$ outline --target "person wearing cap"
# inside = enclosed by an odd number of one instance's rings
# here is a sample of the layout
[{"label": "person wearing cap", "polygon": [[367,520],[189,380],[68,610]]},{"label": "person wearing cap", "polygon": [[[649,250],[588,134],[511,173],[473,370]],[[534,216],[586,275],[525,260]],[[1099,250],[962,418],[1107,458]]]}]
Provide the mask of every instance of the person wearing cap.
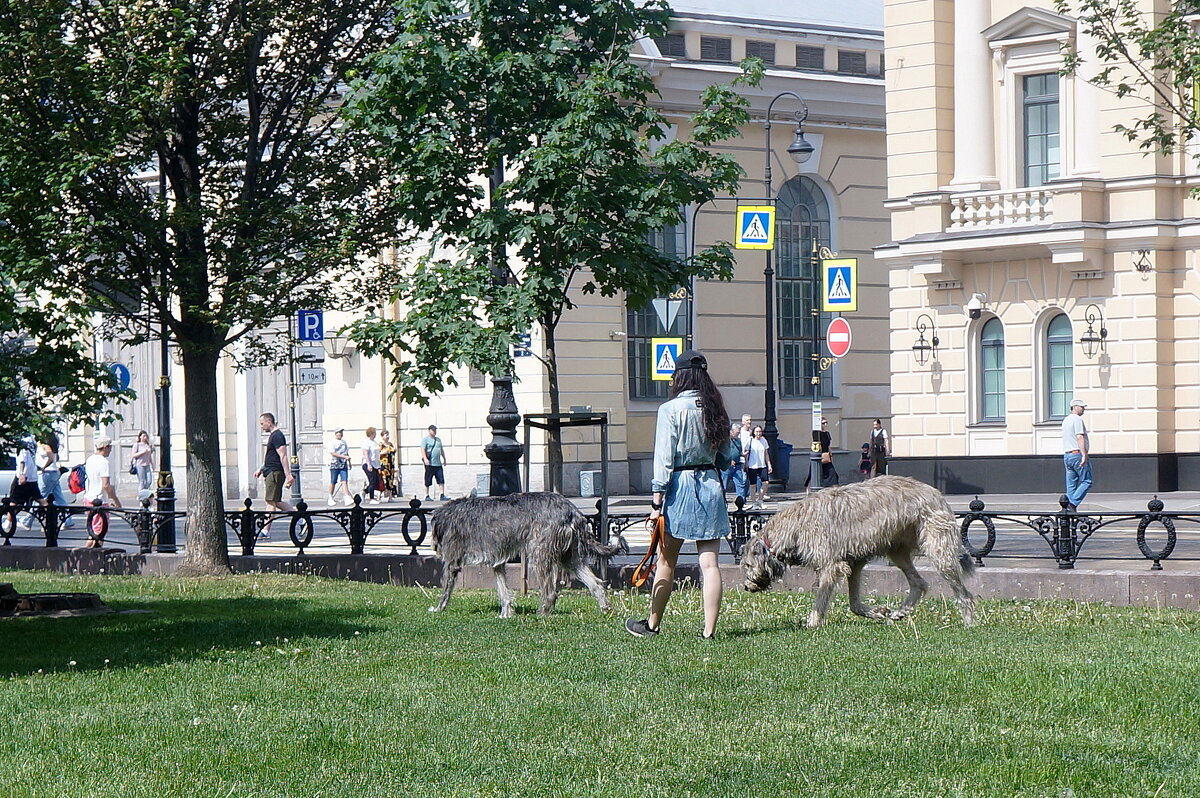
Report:
[{"label": "person wearing cap", "polygon": [[[121,502],[117,495],[113,484],[111,466],[109,459],[112,448],[112,440],[106,436],[96,439],[94,446],[95,452],[85,460],[86,483],[83,498],[86,505],[95,505],[121,507]],[[99,536],[94,539],[90,538],[85,547],[101,547],[103,543],[103,527],[99,522],[98,514],[93,520],[93,530]]]},{"label": "person wearing cap", "polygon": [[434,425],[430,425],[427,430],[428,434],[421,440],[421,454],[424,467],[424,483],[426,491],[425,501],[432,501],[431,486],[437,484],[437,494],[442,502],[449,499],[444,491],[445,482],[444,471],[445,460],[443,443],[438,436],[438,428]]},{"label": "person wearing cap", "polygon": [[1076,511],[1088,492],[1093,483],[1092,471],[1089,460],[1089,445],[1088,432],[1082,418],[1087,406],[1082,400],[1075,398],[1070,401],[1070,412],[1062,421],[1062,439],[1064,451],[1064,457],[1067,509],[1072,512]]},{"label": "person wearing cap", "polygon": [[707,371],[707,359],[697,350],[689,350],[678,356],[669,391],[670,399],[659,407],[657,416],[652,481],[651,524],[663,517],[666,531],[661,540],[648,618],[626,620],[626,630],[637,637],[657,636],[673,587],[674,573],[679,553],[685,541],[694,541],[700,556],[704,620],[702,638],[714,636],[722,598],[722,584],[717,562],[721,540],[730,534],[730,523],[719,469],[737,457],[738,442],[730,436],[731,426],[721,395]]},{"label": "person wearing cap", "polygon": [[332,430],[335,440],[330,444],[328,451],[330,458],[330,484],[327,505],[331,507],[335,506],[335,499],[338,485],[341,485],[344,503],[347,507],[352,504],[348,483],[348,477],[351,458],[349,454],[348,444],[343,440],[344,428],[339,427]]}]

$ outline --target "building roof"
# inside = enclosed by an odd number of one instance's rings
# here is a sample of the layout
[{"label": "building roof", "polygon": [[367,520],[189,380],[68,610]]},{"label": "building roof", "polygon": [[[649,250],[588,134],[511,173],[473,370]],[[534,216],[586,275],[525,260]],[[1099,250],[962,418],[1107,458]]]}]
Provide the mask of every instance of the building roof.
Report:
[{"label": "building roof", "polygon": [[716,20],[745,24],[764,24],[800,28],[832,29],[858,32],[883,33],[883,0],[857,0],[847,3],[832,3],[827,0],[712,0],[669,0],[675,15],[681,17]]}]

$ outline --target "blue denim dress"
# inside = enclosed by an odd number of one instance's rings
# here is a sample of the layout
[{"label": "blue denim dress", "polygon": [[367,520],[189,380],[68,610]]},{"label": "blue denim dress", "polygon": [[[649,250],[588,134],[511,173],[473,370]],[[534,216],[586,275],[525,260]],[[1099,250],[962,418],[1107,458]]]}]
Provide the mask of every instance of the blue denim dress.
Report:
[{"label": "blue denim dress", "polygon": [[719,468],[738,455],[738,445],[726,437],[720,451],[708,444],[704,436],[702,413],[697,404],[698,392],[685,391],[659,407],[657,418],[651,490],[664,493],[664,514],[668,534],[683,540],[709,540],[729,536],[730,525]]}]

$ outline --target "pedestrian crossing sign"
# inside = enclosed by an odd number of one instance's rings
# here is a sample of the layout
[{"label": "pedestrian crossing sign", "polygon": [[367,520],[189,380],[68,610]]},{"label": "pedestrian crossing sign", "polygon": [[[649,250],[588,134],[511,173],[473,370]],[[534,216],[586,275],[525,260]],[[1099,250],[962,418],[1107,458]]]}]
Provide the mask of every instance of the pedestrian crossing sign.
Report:
[{"label": "pedestrian crossing sign", "polygon": [[754,249],[769,250],[773,249],[774,237],[774,216],[775,210],[773,206],[738,206],[736,214],[735,249]]},{"label": "pedestrian crossing sign", "polygon": [[841,258],[839,259],[825,259],[821,261],[822,277],[822,312],[844,312],[857,310],[857,258]]},{"label": "pedestrian crossing sign", "polygon": [[675,370],[675,363],[682,350],[683,338],[651,338],[652,353],[651,372],[653,381],[666,381],[671,379]]}]

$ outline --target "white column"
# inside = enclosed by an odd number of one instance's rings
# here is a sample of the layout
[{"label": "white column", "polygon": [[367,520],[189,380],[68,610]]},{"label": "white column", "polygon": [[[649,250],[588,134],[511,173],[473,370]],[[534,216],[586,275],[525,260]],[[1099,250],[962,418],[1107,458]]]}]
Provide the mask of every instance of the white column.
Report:
[{"label": "white column", "polygon": [[990,0],[955,0],[954,5],[954,147],[954,177],[950,185],[957,190],[997,188],[994,137],[995,111],[993,103],[994,96],[991,73],[991,49],[981,32],[990,25]]},{"label": "white column", "polygon": [[[1100,117],[1101,89],[1088,81],[1099,73],[1101,66],[1096,55],[1096,40],[1080,28],[1078,32],[1077,46],[1083,61],[1074,80],[1075,98],[1073,119],[1061,121],[1069,123],[1075,147],[1073,177],[1098,177],[1101,173],[1101,121]],[[1064,133],[1068,128],[1064,124]]]},{"label": "white column", "polygon": [[253,475],[258,467],[258,442],[259,438],[257,422],[258,410],[258,399],[254,374],[250,369],[234,373],[235,404],[234,423],[237,446],[237,495],[227,498],[239,502],[248,495],[251,487],[255,482]]}]

